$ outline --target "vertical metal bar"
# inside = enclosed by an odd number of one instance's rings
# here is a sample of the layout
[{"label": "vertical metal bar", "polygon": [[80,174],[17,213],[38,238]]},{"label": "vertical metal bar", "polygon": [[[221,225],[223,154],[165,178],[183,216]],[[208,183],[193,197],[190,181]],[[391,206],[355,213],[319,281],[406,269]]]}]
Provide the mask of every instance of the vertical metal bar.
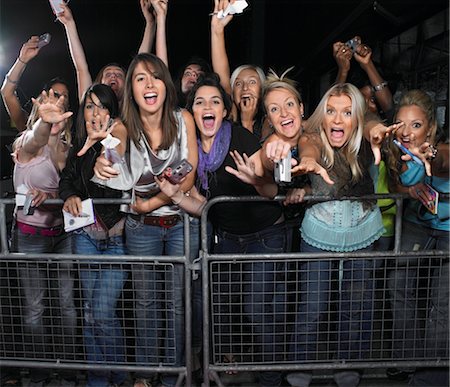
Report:
[{"label": "vertical metal bar", "polygon": [[394,246],[394,251],[397,255],[400,252],[401,244],[402,225],[403,213],[403,199],[404,198],[400,197],[395,199],[396,201],[396,210],[395,225]]},{"label": "vertical metal bar", "polygon": [[7,236],[6,217],[5,204],[3,200],[0,200],[0,232],[1,250],[2,254],[8,254],[9,250]]},{"label": "vertical metal bar", "polygon": [[192,274],[190,262],[190,223],[188,214],[184,214],[183,220],[184,222],[185,261],[184,265],[185,293],[185,355],[186,373],[185,377],[186,386],[192,386],[192,305],[191,288]]}]

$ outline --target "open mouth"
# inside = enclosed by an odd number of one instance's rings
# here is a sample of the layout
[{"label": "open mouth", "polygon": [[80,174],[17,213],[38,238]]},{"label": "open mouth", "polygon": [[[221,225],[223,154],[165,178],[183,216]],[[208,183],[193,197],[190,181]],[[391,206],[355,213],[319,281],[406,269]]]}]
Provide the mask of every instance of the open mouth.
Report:
[{"label": "open mouth", "polygon": [[214,127],[215,121],[215,117],[213,114],[207,113],[209,114],[204,114],[202,117],[204,129],[211,129]]},{"label": "open mouth", "polygon": [[339,128],[331,128],[330,135],[331,139],[335,141],[338,141],[343,139],[344,135],[344,130]]},{"label": "open mouth", "polygon": [[156,103],[157,99],[157,94],[152,92],[153,93],[146,93],[144,96],[144,98],[147,104],[152,105]]}]

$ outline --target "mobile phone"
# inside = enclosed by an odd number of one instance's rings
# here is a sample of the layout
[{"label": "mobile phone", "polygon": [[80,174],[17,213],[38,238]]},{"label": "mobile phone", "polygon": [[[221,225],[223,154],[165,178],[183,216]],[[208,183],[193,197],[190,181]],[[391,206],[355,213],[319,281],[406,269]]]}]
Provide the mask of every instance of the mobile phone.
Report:
[{"label": "mobile phone", "polygon": [[360,43],[361,42],[357,39],[354,38],[349,40],[345,43],[347,47],[348,47],[353,51],[351,52],[355,52]]},{"label": "mobile phone", "polygon": [[61,4],[65,3],[64,2],[63,0],[49,0],[50,4],[55,15],[57,15],[63,12],[63,9],[61,8]]},{"label": "mobile phone", "polygon": [[191,164],[185,159],[184,159],[174,168],[170,168],[170,167],[166,169],[164,174],[165,178],[171,182],[173,184],[179,184],[182,178],[186,176],[189,172],[191,172],[193,168]]},{"label": "mobile phone", "polygon": [[419,199],[422,203],[427,209],[429,211],[433,214],[435,215],[437,214],[439,199],[439,192],[434,189],[434,188],[427,184],[425,184],[425,193],[431,198],[430,200],[426,200],[421,196],[419,194]]},{"label": "mobile phone", "polygon": [[50,43],[51,38],[51,34],[49,33],[44,33],[46,34],[42,34],[39,38],[38,44],[38,48],[41,48],[45,46]]},{"label": "mobile phone", "polygon": [[23,210],[23,214],[26,215],[33,215],[34,213],[34,208],[32,205],[33,195],[26,195],[25,204],[24,202]]},{"label": "mobile phone", "polygon": [[406,148],[401,142],[396,139],[393,139],[393,143],[404,153],[410,156],[413,162],[414,162],[420,165],[423,165],[423,161]]}]

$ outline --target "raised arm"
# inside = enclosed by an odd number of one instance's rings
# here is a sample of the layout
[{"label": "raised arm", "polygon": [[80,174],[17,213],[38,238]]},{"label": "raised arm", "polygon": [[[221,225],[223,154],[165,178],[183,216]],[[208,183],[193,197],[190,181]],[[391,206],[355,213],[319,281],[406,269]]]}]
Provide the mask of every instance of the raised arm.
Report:
[{"label": "raised arm", "polygon": [[62,4],[61,7],[64,11],[57,15],[59,20],[64,26],[71,56],[76,72],[78,91],[78,97],[80,103],[85,92],[92,84],[92,80],[85,54],[77,29],[76,24],[71,11],[67,4]]},{"label": "raised arm", "polygon": [[392,94],[388,86],[386,81],[382,78],[375,66],[372,60],[372,50],[365,44],[361,43],[357,48],[354,54],[355,60],[360,64],[361,68],[365,71],[374,90],[374,94],[378,104],[385,113],[393,108],[393,99]]},{"label": "raised arm", "polygon": [[28,41],[23,44],[18,57],[11,68],[6,75],[1,88],[1,94],[6,109],[12,121],[19,132],[25,130],[28,117],[28,114],[22,107],[16,93],[17,86],[24,71],[28,63],[36,56],[37,56],[40,50],[38,47],[38,36],[32,36]]},{"label": "raised arm", "polygon": [[218,74],[220,78],[220,82],[222,86],[228,94],[231,94],[230,73],[230,69],[229,62],[226,50],[225,39],[225,33],[224,31],[227,24],[233,19],[233,15],[228,15],[224,18],[220,19],[217,16],[218,12],[225,9],[230,2],[227,0],[214,0],[214,11],[211,20],[211,55],[213,71]]},{"label": "raised arm", "polygon": [[333,44],[333,56],[338,66],[338,72],[336,78],[335,83],[345,83],[347,79],[348,74],[350,70],[351,64],[352,53],[351,49],[346,46],[343,42],[338,41]]},{"label": "raised arm", "polygon": [[155,20],[151,7],[150,0],[139,0],[142,14],[143,14],[146,23],[143,36],[142,41],[139,48],[138,53],[152,53],[153,42],[154,40],[156,27]]},{"label": "raised arm", "polygon": [[151,3],[155,11],[156,15],[156,54],[169,68],[168,53],[167,49],[166,32],[166,24],[168,5],[168,0],[151,0]]},{"label": "raised arm", "polygon": [[25,162],[37,155],[41,148],[47,144],[52,133],[52,128],[54,124],[64,125],[66,120],[74,113],[70,112],[65,112],[64,103],[64,96],[62,96],[57,99],[55,97],[52,88],[48,95],[44,90],[41,95],[42,103],[37,99],[33,99],[33,104],[38,105],[38,113],[40,118],[36,121],[31,130],[24,133],[24,137],[20,150],[19,148],[20,160]]}]

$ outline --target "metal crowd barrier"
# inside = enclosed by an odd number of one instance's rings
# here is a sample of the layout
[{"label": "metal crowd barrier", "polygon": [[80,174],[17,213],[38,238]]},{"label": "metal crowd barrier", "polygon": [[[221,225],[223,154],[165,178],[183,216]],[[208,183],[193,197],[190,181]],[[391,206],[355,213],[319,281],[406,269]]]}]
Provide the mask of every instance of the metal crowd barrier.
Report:
[{"label": "metal crowd barrier", "polygon": [[[192,385],[193,362],[191,357],[194,347],[192,340],[193,316],[191,287],[201,270],[203,386],[210,386],[210,379],[223,386],[219,371],[294,371],[299,370],[328,371],[353,368],[366,369],[397,367],[440,367],[449,365],[448,342],[423,337],[427,323],[431,293],[441,291],[436,283],[445,273],[448,277],[448,251],[400,252],[401,232],[401,212],[404,195],[396,194],[369,195],[366,199],[395,198],[397,206],[395,245],[393,251],[362,253],[286,253],[274,255],[260,254],[212,254],[208,251],[207,214],[213,205],[226,201],[266,201],[260,197],[221,197],[209,201],[201,217],[201,248],[198,259],[193,263],[189,261],[189,219],[185,215],[185,256],[113,256],[34,254],[23,255],[9,252],[5,206],[15,204],[14,199],[0,199],[0,235],[1,247],[0,262],[1,324],[0,367],[44,368],[82,370],[109,370],[140,371],[178,374],[177,385]],[[161,324],[160,337],[173,337],[173,314],[167,305],[173,302],[172,294],[164,290],[164,282],[172,279],[174,264],[183,265],[185,282],[185,365],[175,366],[173,357],[157,358],[150,364],[140,365],[136,362],[135,351],[138,342],[136,332],[132,278],[129,277],[117,308],[125,338],[126,357],[124,362],[95,363],[87,360],[83,342],[83,301],[79,272],[92,261],[100,262],[107,267],[116,267],[129,271],[132,265],[145,265],[161,279]],[[61,323],[65,315],[54,294],[46,294],[46,330],[40,338],[26,331],[22,312],[23,290],[20,280],[20,271],[38,268],[49,285],[55,280],[55,271],[67,270],[66,262],[71,264],[69,275],[75,278],[74,290],[77,325],[72,333],[64,332]],[[361,324],[358,340],[349,339],[354,332],[347,331],[349,338],[343,339],[338,334],[340,293],[349,265],[362,260],[375,263],[367,269],[376,286],[371,291],[371,322],[367,336],[367,324]],[[325,318],[317,324],[317,338],[312,345],[296,331],[301,317],[298,308],[304,295],[302,288],[303,275],[310,270],[308,264],[313,260],[325,262],[330,274],[330,285],[326,292],[329,303]],[[408,333],[409,346],[404,345],[406,336],[394,337],[387,287],[390,272],[401,267],[417,276],[415,305],[417,316],[413,330]],[[253,276],[262,273],[269,275],[268,288],[261,293],[253,286]],[[126,203],[126,200],[106,199],[94,199],[95,203]],[[412,257],[412,263],[405,267],[398,265],[401,257]],[[162,340],[157,343],[159,354],[164,345],[175,351],[174,343],[167,345]],[[308,350],[300,358],[298,348],[307,346]],[[327,196],[314,200],[329,200]],[[48,203],[62,203],[51,199]],[[345,360],[339,355],[346,352]],[[322,269],[315,269],[319,275]],[[277,297],[264,297],[273,294]]]},{"label": "metal crowd barrier", "polygon": [[[212,379],[219,387],[224,385],[218,372],[233,371],[275,371],[290,372],[310,370],[323,372],[347,369],[369,369],[399,367],[449,367],[448,316],[438,316],[445,332],[439,331],[444,337],[424,337],[428,321],[431,295],[436,299],[448,299],[449,251],[400,251],[402,227],[402,206],[405,195],[397,194],[367,195],[365,199],[395,198],[397,207],[394,250],[390,251],[379,251],[348,253],[289,253],[273,255],[265,254],[213,254],[208,251],[207,225],[207,212],[218,202],[261,201],[261,197],[223,197],[210,200],[204,210],[201,224],[202,246],[201,251],[203,290],[203,386],[209,386]],[[371,307],[369,321],[361,314],[357,330],[338,328],[342,287],[354,264],[361,262],[372,263],[365,268],[374,284],[373,289],[365,289],[370,293]],[[416,315],[415,324],[399,333],[392,328],[393,319],[389,302],[388,281],[393,281],[391,274],[395,270],[402,270],[412,277],[416,277],[414,305]],[[306,273],[312,271],[319,275],[330,274],[330,285],[326,292],[326,299],[330,300],[323,320],[314,323],[314,341],[300,329],[305,323],[305,313],[302,309],[305,305],[303,286],[307,286]],[[361,308],[361,282],[348,277],[351,308]],[[332,198],[308,196],[304,199],[327,200]],[[390,282],[391,289],[399,290],[400,284]],[[324,264],[318,268],[310,264],[318,261]],[[405,267],[401,262],[404,257],[410,258]],[[259,289],[254,279],[260,280]]]},{"label": "metal crowd barrier", "polygon": [[[175,282],[174,270],[176,265],[182,265],[185,285],[184,309],[185,332],[191,332],[191,281],[192,265],[189,259],[189,218],[186,214],[183,219],[185,227],[185,256],[84,255],[42,254],[29,254],[13,253],[9,251],[5,207],[15,203],[15,199],[1,199],[0,204],[0,237],[2,250],[0,257],[0,309],[0,367],[41,368],[55,370],[75,370],[79,371],[96,370],[178,374],[177,386],[191,385],[192,365],[191,355],[192,351],[190,334],[185,335],[185,364],[176,366],[175,357],[176,346],[174,337],[175,315],[173,286],[166,286]],[[130,273],[116,309],[125,341],[125,360],[96,361],[88,360],[84,342],[83,329],[91,322],[84,304],[80,274],[83,269],[96,270],[100,265],[103,270],[125,271]],[[136,270],[148,270],[154,278],[156,297],[158,301],[156,322],[149,318],[142,323],[147,326],[157,326],[157,339],[144,349],[158,355],[150,357],[150,363],[138,364],[136,357],[136,348],[146,345],[138,340],[135,307],[136,300],[134,296],[131,273]],[[33,308],[28,308],[31,312],[24,314],[24,293],[27,289],[38,292],[44,289],[45,312],[43,316],[32,315],[38,312]],[[61,280],[73,281],[74,306],[60,305],[59,301],[65,297],[56,290],[61,288]],[[126,203],[130,200],[104,199],[94,199],[94,203],[107,204]],[[108,347],[106,343],[103,348],[108,351],[110,359],[119,358],[120,349]],[[35,331],[32,320],[37,318],[43,318],[45,331]],[[61,204],[62,201],[54,199],[45,202],[51,204]],[[26,286],[23,282],[24,277],[30,279]],[[74,309],[77,316],[68,316]],[[75,317],[75,323],[66,323]],[[112,281],[109,288],[115,288]]]}]

